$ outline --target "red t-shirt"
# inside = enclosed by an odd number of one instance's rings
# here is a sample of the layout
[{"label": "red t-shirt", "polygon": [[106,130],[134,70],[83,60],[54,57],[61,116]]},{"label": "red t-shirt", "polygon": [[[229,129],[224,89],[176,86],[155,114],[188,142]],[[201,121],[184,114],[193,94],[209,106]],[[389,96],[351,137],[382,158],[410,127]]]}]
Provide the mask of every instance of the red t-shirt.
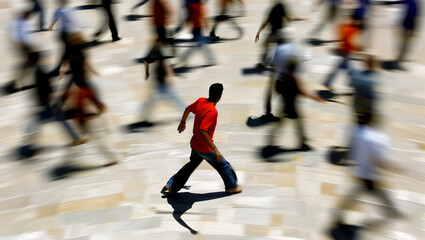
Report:
[{"label": "red t-shirt", "polygon": [[207,132],[211,140],[213,141],[213,137],[215,129],[217,122],[218,113],[213,102],[208,102],[206,98],[199,98],[197,101],[188,106],[188,108],[191,112],[195,114],[195,118],[193,130],[193,136],[190,143],[193,150],[203,153],[207,153],[212,151],[211,147],[207,143],[202,137],[199,130],[203,130]]}]

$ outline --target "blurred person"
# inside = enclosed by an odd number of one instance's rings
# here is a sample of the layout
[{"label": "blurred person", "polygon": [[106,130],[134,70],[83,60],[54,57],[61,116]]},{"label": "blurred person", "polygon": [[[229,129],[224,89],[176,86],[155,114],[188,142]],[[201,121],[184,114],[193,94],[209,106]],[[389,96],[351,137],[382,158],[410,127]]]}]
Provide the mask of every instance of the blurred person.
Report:
[{"label": "blurred person", "polygon": [[417,0],[398,0],[396,1],[382,1],[374,2],[374,4],[390,5],[399,4],[404,4],[406,6],[404,15],[401,19],[400,26],[400,32],[402,33],[397,33],[397,37],[401,38],[400,40],[398,54],[393,62],[391,67],[397,69],[402,70],[406,70],[401,64],[401,62],[406,61],[405,57],[408,50],[409,44],[411,44],[411,40],[413,37],[417,28],[418,28],[418,24],[417,17],[420,16],[420,6]]},{"label": "blurred person", "polygon": [[209,36],[212,40],[218,40],[219,36],[216,35],[216,31],[219,24],[226,21],[231,23],[238,33],[238,39],[242,38],[243,33],[243,29],[239,26],[233,18],[235,18],[228,14],[230,6],[232,5],[233,1],[231,0],[217,0],[219,1],[219,5],[220,11],[219,15],[214,18],[214,24],[210,31]]},{"label": "blurred person", "polygon": [[[74,130],[66,120],[64,114],[59,106],[54,102],[54,93],[49,76],[43,70],[39,63],[39,52],[33,52],[29,54],[29,59],[35,66],[35,98],[37,99],[36,116],[35,120],[30,120],[25,129],[25,140],[23,150],[26,147],[34,150],[36,138],[39,135],[40,125],[52,121],[56,121],[60,122],[68,134],[72,139],[71,146],[79,145],[85,143],[87,139],[82,139],[76,134]],[[31,157],[28,154],[27,157]]]},{"label": "blurred person", "polygon": [[195,113],[195,118],[193,130],[193,136],[190,143],[192,149],[190,158],[190,162],[186,164],[174,175],[168,181],[161,191],[163,193],[167,192],[172,195],[177,193],[184,185],[194,171],[204,159],[213,167],[215,168],[220,175],[225,185],[226,193],[231,194],[242,192],[242,187],[237,182],[237,177],[232,167],[221,154],[213,141],[213,137],[217,122],[218,113],[215,106],[220,101],[223,90],[223,85],[219,83],[210,85],[208,98],[200,98],[186,108],[183,114],[182,119],[177,129],[180,133],[184,131],[186,127],[186,119],[190,113]]},{"label": "blurred person", "polygon": [[274,4],[269,13],[264,21],[260,26],[255,38],[256,43],[260,38],[260,34],[263,29],[270,25],[270,32],[266,38],[263,43],[263,55],[262,53],[258,67],[263,68],[262,64],[267,56],[271,44],[277,44],[277,35],[278,31],[282,29],[286,26],[286,22],[304,20],[297,18],[292,18],[288,12],[286,5],[280,0],[273,0]]},{"label": "blurred person", "polygon": [[170,57],[171,54],[167,54],[165,46],[168,43],[160,41],[157,41],[152,48],[147,56],[144,60],[145,72],[145,80],[148,80],[150,76],[149,64],[156,63],[155,70],[155,88],[151,94],[149,99],[144,105],[142,113],[142,117],[145,120],[139,125],[144,126],[152,126],[152,123],[149,122],[149,117],[151,117],[152,111],[155,104],[158,100],[163,99],[167,99],[174,104],[180,109],[178,110],[184,111],[186,105],[184,102],[176,93],[173,86],[173,82],[174,74],[172,69],[168,63],[166,59]]},{"label": "blurred person", "polygon": [[78,32],[82,25],[77,21],[73,8],[68,6],[68,0],[58,0],[59,8],[55,12],[51,23],[48,28],[49,31],[52,31],[55,24],[59,21],[61,25],[59,30],[60,32],[59,37],[63,44],[64,48],[64,52],[62,57],[57,67],[49,73],[52,76],[56,76],[59,74],[59,70],[66,57],[67,52],[69,51],[69,47],[68,38],[71,33]]},{"label": "blurred person", "polygon": [[6,89],[8,93],[13,93],[18,91],[26,86],[31,84],[24,83],[24,79],[25,75],[30,68],[34,66],[34,62],[30,60],[30,53],[34,51],[34,45],[33,38],[34,36],[30,22],[29,22],[32,11],[23,11],[18,14],[11,22],[9,26],[10,30],[10,39],[12,43],[16,48],[24,60],[22,62],[19,67],[17,77],[12,83],[9,88]]},{"label": "blurred person", "polygon": [[350,15],[347,19],[347,22],[342,24],[339,28],[340,40],[339,38],[340,46],[337,53],[341,55],[341,60],[327,77],[325,80],[324,85],[327,89],[333,90],[332,86],[331,86],[338,72],[342,69],[347,70],[349,67],[349,61],[351,56],[354,52],[358,52],[362,50],[362,47],[357,44],[356,41],[360,36],[361,32],[360,25],[360,21],[356,20],[354,15]]},{"label": "blurred person", "polygon": [[101,27],[99,29],[95,34],[94,36],[95,40],[96,41],[102,33],[106,30],[108,24],[111,33],[112,35],[112,41],[115,42],[120,40],[121,39],[118,35],[118,32],[113,14],[112,15],[111,4],[111,0],[102,0],[102,2],[101,6],[103,9],[107,18],[107,22],[105,18],[105,20]]},{"label": "blurred person", "polygon": [[88,99],[95,105],[97,109],[99,114],[106,111],[106,106],[101,102],[99,98],[95,93],[90,84],[88,78],[87,70],[97,76],[101,76],[93,67],[86,57],[85,58],[84,49],[85,41],[81,33],[73,33],[68,36],[67,43],[68,41],[69,45],[65,60],[60,69],[59,79],[62,79],[65,75],[66,72],[71,71],[72,77],[67,85],[69,87],[74,83],[80,90],[80,97],[77,103],[78,108],[77,118],[84,129],[85,125],[85,118],[83,110],[83,100]]},{"label": "blurred person", "polygon": [[294,41],[295,37],[293,29],[290,28],[280,29],[275,35],[277,45],[278,46],[274,48],[270,48],[269,52],[266,57],[262,65],[265,66],[270,66],[269,70],[271,71],[269,83],[267,87],[266,95],[265,108],[265,115],[261,116],[262,119],[267,120],[278,120],[277,117],[273,116],[271,103],[273,92],[273,88],[275,88],[276,80],[281,74],[285,74],[288,70],[288,63],[291,58],[298,58],[301,62],[301,55]]},{"label": "blurred person", "polygon": [[216,65],[216,61],[212,51],[208,45],[209,41],[204,35],[203,37],[202,30],[208,28],[208,20],[206,17],[206,6],[203,0],[188,0],[187,4],[188,12],[188,23],[192,25],[192,29],[193,39],[197,42],[195,46],[188,49],[182,53],[178,62],[177,66],[186,67],[187,61],[192,54],[197,50],[202,50],[204,55],[207,62],[207,66],[211,66]]},{"label": "blurred person", "polygon": [[381,199],[383,205],[381,205],[384,210],[387,217],[401,217],[401,213],[396,208],[391,199],[387,196],[386,192],[381,189],[377,181],[380,169],[385,169],[400,172],[401,168],[388,162],[389,158],[389,137],[385,134],[376,128],[376,116],[374,112],[363,111],[357,111],[357,125],[351,139],[349,155],[349,159],[353,160],[357,163],[353,167],[352,175],[359,184],[349,192],[340,203],[337,209],[339,209],[334,217],[336,226],[343,224],[344,210],[352,206],[361,193],[367,193],[375,196]]},{"label": "blurred person", "polygon": [[173,9],[171,4],[166,0],[153,0],[152,6],[153,18],[153,23],[156,30],[158,40],[163,41],[168,40],[168,36],[167,29],[171,22],[171,18],[173,14]]},{"label": "blurred person", "polygon": [[32,12],[35,13],[39,12],[39,30],[41,31],[45,31],[46,29],[44,27],[44,10],[43,8],[40,0],[31,0],[32,3],[33,1],[33,7]]},{"label": "blurred person", "polygon": [[[69,48],[65,60],[61,67],[60,72],[59,79],[62,79],[67,71],[71,71],[72,77],[66,85],[66,88],[62,96],[61,105],[65,104],[68,99],[72,99],[72,104],[75,105],[76,110],[74,115],[70,115],[77,121],[79,127],[84,134],[88,135],[100,152],[108,158],[110,162],[103,166],[109,166],[118,163],[118,156],[110,148],[103,144],[102,144],[100,140],[102,136],[98,134],[88,126],[88,122],[94,117],[102,115],[107,109],[104,103],[100,100],[99,96],[95,90],[92,83],[88,81],[88,71],[99,77],[101,76],[93,67],[85,55],[84,52],[85,41],[81,33],[73,33],[68,36]],[[93,104],[96,108],[96,113],[89,110]]]},{"label": "blurred person", "polygon": [[319,102],[323,102],[323,100],[312,94],[305,91],[298,79],[296,75],[297,69],[299,66],[299,60],[293,56],[288,57],[287,55],[283,54],[288,45],[280,44],[277,48],[272,64],[276,67],[276,74],[275,89],[281,97],[283,103],[283,107],[280,120],[272,130],[268,138],[268,145],[272,147],[275,146],[275,133],[278,132],[284,121],[283,118],[293,119],[296,120],[298,135],[298,149],[302,151],[310,151],[311,147],[306,143],[307,139],[305,135],[303,124],[296,104],[296,99],[299,95],[310,98]]},{"label": "blurred person", "polygon": [[321,32],[326,25],[326,24],[334,22],[337,17],[341,0],[320,0],[318,1],[317,2],[317,7],[318,7],[325,2],[327,2],[326,11],[327,11],[322,20],[310,33],[311,36],[313,36],[317,37]]},{"label": "blurred person", "polygon": [[364,69],[362,70],[355,69],[353,66],[350,66],[348,73],[350,77],[350,86],[354,89],[353,100],[353,113],[362,112],[373,112],[377,110],[376,106],[378,98],[376,91],[376,89],[378,74],[376,64],[377,66],[377,61],[375,57],[371,54],[367,54],[363,56],[363,61]]}]

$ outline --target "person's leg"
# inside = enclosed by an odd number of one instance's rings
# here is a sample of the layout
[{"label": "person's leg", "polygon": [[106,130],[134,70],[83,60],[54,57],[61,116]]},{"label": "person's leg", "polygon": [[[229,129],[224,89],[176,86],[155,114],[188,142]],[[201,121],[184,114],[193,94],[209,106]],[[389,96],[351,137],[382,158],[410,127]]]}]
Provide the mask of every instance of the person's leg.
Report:
[{"label": "person's leg", "polygon": [[325,81],[324,84],[326,87],[331,88],[331,86],[336,76],[340,69],[344,69],[347,68],[348,60],[348,55],[344,55],[340,61],[340,62],[328,76]]},{"label": "person's leg", "polygon": [[405,60],[405,57],[409,46],[410,40],[411,39],[413,35],[413,31],[408,29],[402,28],[399,51],[396,61],[400,63],[401,62]]},{"label": "person's leg", "polygon": [[221,162],[217,162],[217,158],[214,152],[209,152],[211,153],[198,153],[201,157],[205,159],[211,166],[215,168],[220,175],[224,183],[226,191],[237,187],[237,177],[235,172],[230,164],[230,162],[229,164],[223,156]]},{"label": "person's leg", "polygon": [[59,121],[65,129],[74,142],[80,140],[80,139],[78,136],[66,120],[63,115],[63,112],[57,107],[55,108],[51,108],[51,111],[53,111],[53,116],[54,120]]},{"label": "person's leg", "polygon": [[143,0],[133,6],[131,9],[131,11],[135,11],[135,10],[143,5],[149,1],[150,0]]},{"label": "person's leg", "polygon": [[233,25],[234,29],[236,29],[238,32],[238,39],[242,38],[243,34],[243,30],[242,27],[241,27],[237,24],[236,20],[230,18],[226,21],[231,21],[229,22]]},{"label": "person's leg", "polygon": [[118,40],[119,38],[117,28],[115,23],[114,16],[113,16],[110,4],[110,2],[106,3],[104,3],[103,6],[107,14],[108,19],[109,23],[109,28],[111,32],[112,38],[114,40]]},{"label": "person's leg", "polygon": [[193,150],[192,150],[190,158],[190,161],[183,166],[176,174],[171,177],[167,183],[168,188],[171,189],[172,193],[177,193],[184,185],[186,183],[193,172],[199,165],[202,162],[203,158],[199,155]]},{"label": "person's leg", "polygon": [[152,114],[153,110],[154,107],[156,103],[160,98],[160,96],[159,89],[156,88],[151,90],[151,93],[148,100],[143,104],[142,113],[142,114],[141,118],[145,120],[143,121],[148,121]]},{"label": "person's leg", "polygon": [[174,88],[170,87],[165,87],[164,90],[164,96],[169,100],[183,113],[187,105],[182,99],[181,97],[177,95]]},{"label": "person's leg", "polygon": [[365,185],[366,185],[369,192],[373,194],[377,197],[381,199],[384,204],[382,206],[383,209],[387,214],[391,216],[396,217],[400,216],[399,212],[395,207],[394,203],[392,201],[388,196],[385,191],[384,191],[380,188],[376,186],[375,182],[374,182],[370,180],[364,180]]},{"label": "person's leg", "polygon": [[214,55],[211,49],[208,45],[205,37],[202,37],[203,40],[200,43],[200,47],[202,51],[207,62],[207,65],[214,65],[216,64],[216,60]]},{"label": "person's leg", "polygon": [[43,30],[44,28],[43,29],[44,19],[44,12],[40,4],[39,0],[31,0],[35,3],[34,4],[33,12],[38,12],[39,14],[39,30]]}]

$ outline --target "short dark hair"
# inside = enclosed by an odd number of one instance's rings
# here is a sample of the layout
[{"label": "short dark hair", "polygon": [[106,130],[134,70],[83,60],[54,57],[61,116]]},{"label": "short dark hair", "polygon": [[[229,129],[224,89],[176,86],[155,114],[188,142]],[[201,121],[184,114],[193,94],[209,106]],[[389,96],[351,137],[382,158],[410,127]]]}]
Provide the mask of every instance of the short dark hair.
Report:
[{"label": "short dark hair", "polygon": [[372,111],[360,111],[356,113],[357,117],[357,123],[360,125],[366,125],[372,123],[374,120],[374,115]]},{"label": "short dark hair", "polygon": [[209,89],[209,96],[208,101],[210,102],[214,102],[218,100],[221,96],[223,91],[223,85],[220,83],[215,83],[211,85]]}]

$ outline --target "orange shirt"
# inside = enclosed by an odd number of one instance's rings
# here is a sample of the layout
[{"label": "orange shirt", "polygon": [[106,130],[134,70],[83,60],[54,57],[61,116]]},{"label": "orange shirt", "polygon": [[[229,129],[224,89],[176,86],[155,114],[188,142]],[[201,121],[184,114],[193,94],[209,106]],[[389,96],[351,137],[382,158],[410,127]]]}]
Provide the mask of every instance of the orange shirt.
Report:
[{"label": "orange shirt", "polygon": [[195,118],[193,130],[193,136],[190,143],[193,150],[203,153],[207,153],[212,151],[211,147],[207,143],[202,137],[199,130],[203,130],[207,132],[211,140],[213,141],[213,137],[215,129],[217,122],[218,113],[215,107],[215,104],[211,102],[208,102],[206,98],[200,98],[196,101],[187,107],[191,112],[195,114]]},{"label": "orange shirt", "polygon": [[341,49],[339,50],[344,53],[348,53],[359,50],[353,43],[353,39],[360,31],[361,30],[357,27],[353,26],[350,24],[343,24],[342,26],[341,24],[340,32],[342,40]]}]

